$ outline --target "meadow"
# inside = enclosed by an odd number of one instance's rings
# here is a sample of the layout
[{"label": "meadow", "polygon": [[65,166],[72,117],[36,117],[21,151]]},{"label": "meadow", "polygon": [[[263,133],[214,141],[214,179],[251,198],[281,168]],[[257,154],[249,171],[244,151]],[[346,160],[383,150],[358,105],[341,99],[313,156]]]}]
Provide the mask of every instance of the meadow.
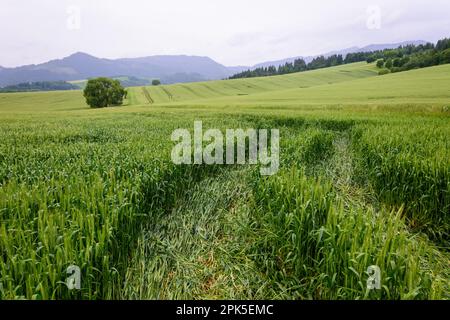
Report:
[{"label": "meadow", "polygon": [[[124,106],[101,109],[89,109],[80,91],[0,94],[0,299],[446,299],[450,297],[449,246],[450,206],[450,64],[380,76],[374,64],[357,63],[336,67],[280,76],[130,88]],[[194,120],[202,120],[204,128],[280,128],[280,170],[275,176],[263,177],[255,165],[174,165],[170,159],[172,130],[179,128],[193,128]],[[66,268],[75,264],[81,268],[81,290],[68,290]],[[377,265],[381,271],[381,289],[367,289],[367,267]]]}]

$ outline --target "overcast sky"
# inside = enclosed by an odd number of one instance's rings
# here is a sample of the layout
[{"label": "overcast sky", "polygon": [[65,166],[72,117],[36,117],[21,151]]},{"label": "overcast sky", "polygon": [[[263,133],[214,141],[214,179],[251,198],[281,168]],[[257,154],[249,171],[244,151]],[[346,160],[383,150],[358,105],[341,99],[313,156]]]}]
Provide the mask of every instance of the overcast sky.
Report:
[{"label": "overcast sky", "polygon": [[158,0],[0,0],[0,65],[6,67],[42,62],[66,56],[79,51],[106,58],[133,57],[163,54],[182,54],[208,56],[225,65],[252,65],[263,61],[303,55],[312,55],[353,46],[363,46],[375,43],[388,43],[409,40],[421,40],[434,41],[450,35],[450,0],[307,0]]}]

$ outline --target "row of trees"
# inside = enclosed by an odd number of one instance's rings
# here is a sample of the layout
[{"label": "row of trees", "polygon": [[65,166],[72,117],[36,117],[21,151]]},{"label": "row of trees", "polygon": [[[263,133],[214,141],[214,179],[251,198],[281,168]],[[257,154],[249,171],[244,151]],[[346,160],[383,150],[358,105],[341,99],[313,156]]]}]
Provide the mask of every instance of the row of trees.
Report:
[{"label": "row of trees", "polygon": [[292,63],[285,63],[284,65],[280,65],[277,69],[275,66],[263,67],[258,68],[251,70],[247,70],[234,75],[229,78],[230,79],[257,77],[279,75],[305,71],[335,66],[343,64],[344,60],[342,55],[334,55],[327,58],[323,56],[318,57],[314,58],[311,62],[307,64],[303,59],[297,59]]},{"label": "row of trees", "polygon": [[410,46],[393,50],[383,55],[379,54],[375,55],[366,61],[371,62],[374,58],[378,58],[376,65],[379,68],[385,68],[379,72],[382,74],[393,72],[400,72],[415,69],[450,63],[450,39],[445,39],[438,41],[437,45],[428,44],[425,50],[423,46]]},{"label": "row of trees", "polygon": [[277,68],[274,66],[265,67],[261,67],[251,70],[250,69],[236,74],[230,77],[229,79],[248,78],[253,77],[257,77],[270,76],[289,73],[305,71],[306,69],[306,62],[302,59],[297,59],[292,63],[288,63],[281,65]]},{"label": "row of trees", "polygon": [[3,88],[0,88],[0,92],[15,92],[48,91],[71,90],[76,90],[80,88],[70,83],[62,81],[55,81],[53,82],[45,81],[43,82],[31,82],[21,83],[14,85],[7,86]]},{"label": "row of trees", "polygon": [[[241,72],[230,77],[229,79],[245,78],[278,75],[330,67],[339,65],[365,61],[369,63],[377,62],[377,66],[387,68],[392,72],[396,72],[431,66],[446,63],[450,63],[449,53],[450,45],[450,39],[445,38],[437,42],[436,45],[429,43],[422,45],[413,45],[401,46],[395,49],[388,49],[376,51],[349,53],[343,59],[343,55],[334,55],[327,57],[321,56],[317,57],[307,64],[303,59],[298,59],[291,63],[287,63],[278,67],[273,66],[258,68]],[[384,69],[382,73],[387,72]]]}]

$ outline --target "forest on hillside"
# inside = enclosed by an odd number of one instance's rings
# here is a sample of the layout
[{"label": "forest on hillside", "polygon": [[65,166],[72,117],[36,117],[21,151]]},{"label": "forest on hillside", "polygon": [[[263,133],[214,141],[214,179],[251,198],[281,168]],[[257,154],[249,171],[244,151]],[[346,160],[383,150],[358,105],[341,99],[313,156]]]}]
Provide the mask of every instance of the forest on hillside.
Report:
[{"label": "forest on hillside", "polygon": [[377,67],[386,69],[380,71],[380,75],[391,72],[398,72],[437,65],[450,63],[450,38],[445,38],[438,41],[436,45],[432,43],[428,43],[424,45],[413,45],[401,46],[395,49],[388,49],[376,51],[350,53],[345,56],[345,58],[341,55],[332,55],[328,57],[323,56],[319,56],[313,59],[310,63],[306,63],[303,59],[297,59],[292,63],[286,63],[277,67],[276,66],[262,67],[251,70],[250,69],[233,75],[229,79],[247,78],[280,75],[298,72],[301,72],[323,68],[364,61],[371,63],[377,61]]}]

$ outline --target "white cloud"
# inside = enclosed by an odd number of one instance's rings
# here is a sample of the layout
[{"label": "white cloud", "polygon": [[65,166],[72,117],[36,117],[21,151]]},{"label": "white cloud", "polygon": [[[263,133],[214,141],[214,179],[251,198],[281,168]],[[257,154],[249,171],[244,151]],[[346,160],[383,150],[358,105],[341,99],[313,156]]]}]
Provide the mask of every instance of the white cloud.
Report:
[{"label": "white cloud", "polygon": [[[0,12],[0,29],[2,33],[2,43],[0,53],[0,65],[11,66],[40,62],[68,55],[76,51],[83,51],[97,56],[113,58],[141,56],[159,54],[187,54],[207,56],[227,65],[248,64],[291,56],[315,54],[356,45],[361,46],[374,43],[421,39],[433,41],[448,35],[450,2],[446,0],[427,1],[423,0],[362,0],[358,1],[330,0],[301,1],[297,0],[280,0],[276,2],[267,0],[167,0],[163,1],[133,0],[3,0]],[[381,30],[369,30],[366,25],[367,7],[375,4],[381,8]],[[78,6],[80,10],[80,29],[67,27],[68,16],[67,7]]]}]

